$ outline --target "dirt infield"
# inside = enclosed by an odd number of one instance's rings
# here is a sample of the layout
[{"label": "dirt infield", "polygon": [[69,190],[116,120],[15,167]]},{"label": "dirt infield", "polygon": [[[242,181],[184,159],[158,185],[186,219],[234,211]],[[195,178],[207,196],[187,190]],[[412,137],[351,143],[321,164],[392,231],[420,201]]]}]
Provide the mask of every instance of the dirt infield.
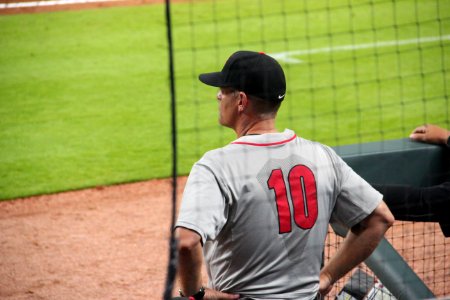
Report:
[{"label": "dirt infield", "polygon": [[[167,266],[171,200],[171,186],[168,180],[153,181],[100,188],[0,202],[0,299],[161,299]],[[180,179],[180,184],[184,186],[184,179]]]},{"label": "dirt infield", "polygon": [[[27,3],[36,2],[41,4],[37,5],[28,7],[12,7],[0,8],[0,15],[6,15],[28,13],[35,13],[50,12],[72,10],[76,10],[102,8],[122,6],[127,6],[146,5],[160,3],[164,2],[164,0],[100,0],[97,2],[89,2],[81,0],[77,3],[70,4],[54,5],[43,5],[48,0],[35,0],[37,1],[29,0],[0,0],[0,3],[8,4],[11,3],[20,3],[29,2]],[[171,0],[172,3],[187,1],[188,0]]]}]

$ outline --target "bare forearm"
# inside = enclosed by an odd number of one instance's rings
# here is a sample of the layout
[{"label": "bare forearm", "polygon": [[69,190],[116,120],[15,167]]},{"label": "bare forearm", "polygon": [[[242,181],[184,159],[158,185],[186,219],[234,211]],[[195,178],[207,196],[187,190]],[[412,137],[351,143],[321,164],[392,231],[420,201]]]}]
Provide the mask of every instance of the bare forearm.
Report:
[{"label": "bare forearm", "polygon": [[329,280],[333,283],[343,276],[352,269],[367,258],[377,246],[387,230],[392,225],[394,218],[383,202],[374,212],[362,222],[349,231],[343,243],[336,253],[321,271],[321,276],[327,276]]},{"label": "bare forearm", "polygon": [[180,288],[184,295],[191,295],[196,293],[202,285],[201,282],[201,271],[203,259],[202,248],[200,237],[195,231],[180,227],[176,229],[176,234],[178,242],[178,277],[180,284]]},{"label": "bare forearm", "polygon": [[331,281],[334,282],[343,276],[368,257],[376,247],[383,236],[387,228],[380,228],[376,230],[373,228],[368,228],[356,233],[354,231],[350,230],[342,245],[324,268],[323,268],[322,272],[330,276]]},{"label": "bare forearm", "polygon": [[[186,296],[193,295],[199,292],[199,291],[202,286],[202,271],[203,257],[201,239],[197,233],[188,229],[182,228],[176,228],[176,235],[179,242],[178,245],[178,276],[182,293]],[[226,293],[209,289],[205,289],[205,294],[203,299],[207,300],[216,299],[216,300],[231,299],[239,299],[239,295]]]},{"label": "bare forearm", "polygon": [[202,253],[201,244],[197,244],[199,245],[191,249],[181,249],[179,252],[179,276],[181,288],[185,295],[190,295],[195,294],[202,285],[201,280]]}]

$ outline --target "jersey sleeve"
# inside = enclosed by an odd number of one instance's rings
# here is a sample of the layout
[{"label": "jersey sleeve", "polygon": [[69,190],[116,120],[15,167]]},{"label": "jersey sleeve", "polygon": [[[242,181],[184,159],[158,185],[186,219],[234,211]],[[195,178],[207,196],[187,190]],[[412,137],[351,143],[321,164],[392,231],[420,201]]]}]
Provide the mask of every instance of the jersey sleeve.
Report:
[{"label": "jersey sleeve", "polygon": [[175,227],[183,227],[197,232],[201,237],[203,245],[209,239],[214,240],[220,232],[227,220],[227,216],[228,208],[225,195],[223,193],[218,180],[211,169],[207,166],[197,162],[193,167],[188,178],[184,192],[178,218]]},{"label": "jersey sleeve", "polygon": [[331,221],[336,221],[349,227],[353,226],[360,222],[375,210],[382,200],[383,196],[353,170],[332,150],[331,150],[334,157],[336,173],[339,178],[337,182],[338,186],[338,194],[332,214]]}]

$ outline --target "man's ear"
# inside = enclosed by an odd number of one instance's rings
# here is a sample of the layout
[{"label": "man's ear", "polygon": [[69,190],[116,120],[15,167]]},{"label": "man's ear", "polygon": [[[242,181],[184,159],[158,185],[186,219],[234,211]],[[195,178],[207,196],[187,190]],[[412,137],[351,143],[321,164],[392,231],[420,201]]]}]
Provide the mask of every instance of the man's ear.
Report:
[{"label": "man's ear", "polygon": [[244,112],[247,108],[249,104],[249,100],[246,94],[245,93],[240,91],[239,93],[238,108],[238,112],[240,113]]}]

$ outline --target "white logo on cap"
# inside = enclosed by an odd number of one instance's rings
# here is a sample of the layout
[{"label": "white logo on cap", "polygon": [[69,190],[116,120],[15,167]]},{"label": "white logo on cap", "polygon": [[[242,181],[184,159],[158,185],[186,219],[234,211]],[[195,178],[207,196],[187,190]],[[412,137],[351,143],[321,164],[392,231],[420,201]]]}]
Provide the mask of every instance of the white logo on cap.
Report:
[{"label": "white logo on cap", "polygon": [[278,95],[278,99],[283,99],[285,95],[285,94],[281,95]]}]

